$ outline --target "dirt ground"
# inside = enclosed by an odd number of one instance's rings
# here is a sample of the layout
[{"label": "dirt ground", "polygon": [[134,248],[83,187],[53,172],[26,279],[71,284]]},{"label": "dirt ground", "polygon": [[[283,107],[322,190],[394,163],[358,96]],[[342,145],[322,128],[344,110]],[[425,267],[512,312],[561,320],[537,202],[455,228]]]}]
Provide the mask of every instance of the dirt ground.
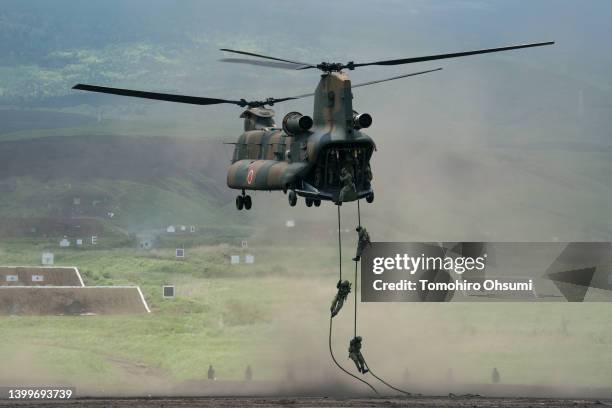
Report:
[{"label": "dirt ground", "polygon": [[301,397],[297,398],[285,397],[259,397],[255,398],[243,397],[238,398],[230,397],[198,397],[194,398],[176,397],[166,398],[137,398],[115,399],[76,399],[68,401],[24,401],[16,402],[4,400],[0,400],[0,407],[16,406],[21,407],[71,407],[75,408],[88,407],[100,408],[104,407],[119,408],[128,407],[132,408],[145,407],[163,408],[174,407],[223,407],[254,406],[259,408],[278,407],[396,407],[402,406],[413,407],[572,407],[597,407],[612,406],[612,400],[533,399],[521,398],[481,398],[418,397],[398,398],[364,398],[346,399],[319,397]]},{"label": "dirt ground", "polygon": [[[607,407],[612,407],[612,389],[605,388],[575,388],[567,387],[563,389],[539,386],[492,384],[465,384],[455,387],[454,391],[465,390],[480,390],[485,394],[463,393],[451,393],[443,395],[434,391],[408,396],[403,396],[380,389],[381,395],[376,398],[366,390],[347,387],[339,383],[322,390],[318,384],[303,384],[256,381],[243,382],[227,381],[187,381],[164,392],[162,383],[157,382],[158,394],[138,394],[133,392],[112,397],[82,389],[75,389],[76,398],[69,400],[59,400],[19,401],[3,399],[7,394],[0,394],[0,408],[12,406],[22,407],[49,408],[69,407],[76,408],[92,407],[131,408],[148,407],[159,408],[182,407],[225,407],[254,406],[259,408],[286,407],[298,408],[305,407],[433,407]],[[126,368],[131,371],[136,368],[131,366]],[[139,369],[140,375],[146,372]]]}]

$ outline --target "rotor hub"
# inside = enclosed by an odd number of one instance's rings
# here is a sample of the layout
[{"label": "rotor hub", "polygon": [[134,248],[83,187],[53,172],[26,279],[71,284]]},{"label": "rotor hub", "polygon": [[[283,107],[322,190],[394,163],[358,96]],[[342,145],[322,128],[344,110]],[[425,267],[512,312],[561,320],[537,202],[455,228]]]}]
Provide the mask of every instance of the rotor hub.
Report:
[{"label": "rotor hub", "polygon": [[273,106],[274,104],[277,100],[274,98],[266,98],[265,100],[259,101],[248,101],[244,99],[240,99],[239,104],[239,106],[244,107],[254,108],[269,106]]},{"label": "rotor hub", "polygon": [[340,72],[342,69],[347,68],[350,70],[354,70],[355,66],[353,61],[351,61],[346,64],[341,63],[323,62],[317,65],[316,64],[316,68],[324,72]]}]

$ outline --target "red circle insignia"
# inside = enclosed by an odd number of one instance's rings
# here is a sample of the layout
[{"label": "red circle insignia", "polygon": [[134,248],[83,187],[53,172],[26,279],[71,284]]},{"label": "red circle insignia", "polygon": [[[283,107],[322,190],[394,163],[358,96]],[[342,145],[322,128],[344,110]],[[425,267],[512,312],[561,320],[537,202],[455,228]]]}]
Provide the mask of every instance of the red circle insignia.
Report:
[{"label": "red circle insignia", "polygon": [[254,170],[253,168],[249,168],[247,175],[247,182],[249,185],[252,184],[254,177]]}]

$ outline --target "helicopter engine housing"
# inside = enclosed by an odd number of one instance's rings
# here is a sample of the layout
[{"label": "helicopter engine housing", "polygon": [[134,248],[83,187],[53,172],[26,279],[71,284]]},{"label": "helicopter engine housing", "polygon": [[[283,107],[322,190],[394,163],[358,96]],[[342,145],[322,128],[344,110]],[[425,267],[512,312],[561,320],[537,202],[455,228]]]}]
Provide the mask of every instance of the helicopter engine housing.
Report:
[{"label": "helicopter engine housing", "polygon": [[355,113],[353,117],[353,127],[354,129],[358,129],[367,128],[371,126],[372,122],[372,118],[370,114],[366,113],[359,114]]},{"label": "helicopter engine housing", "polygon": [[304,115],[298,112],[289,112],[283,119],[282,125],[283,129],[287,134],[292,135],[298,134],[307,131],[311,128],[313,124],[313,120],[310,116]]}]

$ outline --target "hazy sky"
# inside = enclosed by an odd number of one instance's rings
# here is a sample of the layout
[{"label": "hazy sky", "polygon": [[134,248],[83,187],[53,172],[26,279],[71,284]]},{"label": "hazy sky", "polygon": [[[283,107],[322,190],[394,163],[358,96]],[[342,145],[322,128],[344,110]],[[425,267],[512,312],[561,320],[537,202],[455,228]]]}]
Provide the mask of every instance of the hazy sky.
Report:
[{"label": "hazy sky", "polygon": [[[0,62],[0,104],[23,106],[47,106],[114,119],[141,119],[155,130],[158,122],[171,123],[173,136],[190,135],[209,139],[233,141],[241,131],[240,110],[232,106],[197,107],[82,93],[69,90],[77,82],[214,97],[257,99],[288,96],[312,91],[320,74],[311,70],[297,72],[221,63],[221,46],[259,52],[283,58],[317,62],[328,60],[361,62],[551,40],[558,42],[552,47],[393,67],[367,67],[350,73],[354,83],[441,66],[444,71],[354,90],[356,110],[372,114],[375,124],[368,130],[380,148],[373,161],[379,204],[406,215],[409,224],[419,212],[430,213],[436,207],[441,217],[411,231],[447,231],[453,222],[459,231],[480,222],[479,230],[522,236],[534,228],[549,240],[552,236],[607,236],[612,230],[604,215],[612,193],[606,174],[610,172],[612,87],[612,54],[606,51],[612,34],[610,1],[426,1],[264,1],[215,1],[109,0],[104,2],[58,1],[3,1],[0,10],[0,49],[5,57]],[[276,105],[278,122],[288,111],[312,112],[312,98]],[[407,211],[403,207],[408,202],[414,207]],[[274,197],[284,206],[284,197]],[[481,198],[472,203],[473,194]]]},{"label": "hazy sky", "polygon": [[[184,92],[210,90],[231,92],[237,86],[246,86],[242,93],[254,93],[274,84],[296,83],[296,90],[311,87],[316,73],[299,74],[221,64],[215,60],[224,56],[217,49],[223,46],[239,47],[285,57],[317,62],[326,59],[365,61],[382,58],[393,58],[533,41],[556,40],[559,44],[554,50],[488,57],[480,60],[443,62],[446,67],[509,58],[521,59],[521,64],[533,64],[542,68],[609,87],[612,56],[604,52],[612,31],[608,22],[612,12],[612,4],[606,1],[541,1],[528,4],[517,1],[335,1],[296,2],[277,0],[255,3],[248,1],[182,1],[179,7],[175,1],[147,0],[111,0],[99,3],[70,0],[20,2],[4,0],[0,12],[0,49],[5,56],[0,63],[5,75],[0,81],[3,95],[13,96],[19,92],[18,80],[30,75],[46,85],[50,95],[69,94],[62,79],[80,79],[153,87],[173,87]],[[412,67],[372,68],[355,73],[355,79],[404,72]],[[248,78],[258,77],[261,86],[249,86]],[[33,73],[34,68],[41,68],[44,73]],[[19,72],[10,71],[10,67],[20,67]]]}]

